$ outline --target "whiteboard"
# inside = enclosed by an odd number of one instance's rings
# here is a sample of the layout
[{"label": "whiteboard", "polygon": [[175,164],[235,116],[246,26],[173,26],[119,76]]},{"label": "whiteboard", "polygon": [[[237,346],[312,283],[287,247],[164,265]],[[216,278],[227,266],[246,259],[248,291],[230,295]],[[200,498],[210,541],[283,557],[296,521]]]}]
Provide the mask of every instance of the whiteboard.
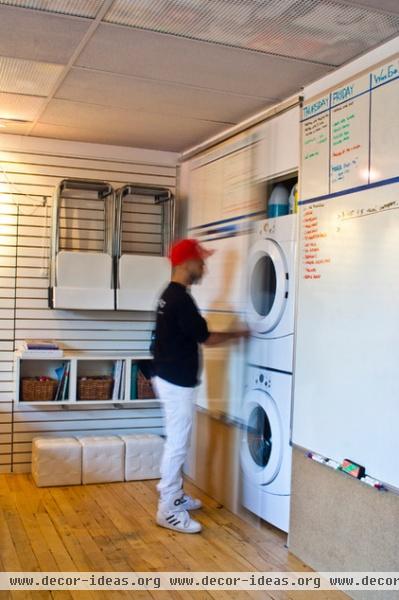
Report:
[{"label": "whiteboard", "polygon": [[[340,462],[346,457],[365,466],[367,474],[399,489],[399,377],[398,372],[399,350],[399,120],[394,108],[399,105],[399,71],[396,58],[371,70],[357,79],[327,92],[328,108],[325,113],[330,121],[330,134],[325,144],[330,166],[312,174],[310,169],[301,169],[302,189],[313,196],[300,196],[299,278],[298,283],[292,436],[293,443]],[[336,131],[333,125],[334,91],[353,85],[354,97],[342,98],[342,123],[346,125],[351,114],[349,134],[336,138],[345,141],[335,146],[333,142]],[[349,168],[338,182],[333,176],[333,154],[336,147],[348,148]],[[374,78],[375,72],[382,76],[377,84]],[[302,129],[302,145],[307,140]],[[312,99],[307,106],[313,106],[317,100]],[[306,152],[302,146],[302,160]]]},{"label": "whiteboard", "polygon": [[252,135],[231,149],[225,149],[226,154],[211,156],[194,163],[190,173],[189,204],[189,225],[191,229],[223,220],[232,219],[259,211],[261,206],[258,193],[253,183],[253,144]]}]

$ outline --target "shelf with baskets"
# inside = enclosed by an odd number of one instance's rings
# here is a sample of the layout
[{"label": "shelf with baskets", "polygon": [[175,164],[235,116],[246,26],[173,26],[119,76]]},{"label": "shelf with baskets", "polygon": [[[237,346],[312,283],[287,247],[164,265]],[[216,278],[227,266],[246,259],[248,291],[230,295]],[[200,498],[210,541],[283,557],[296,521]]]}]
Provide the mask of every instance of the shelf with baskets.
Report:
[{"label": "shelf with baskets", "polygon": [[64,407],[70,405],[107,404],[114,405],[127,404],[137,406],[158,403],[148,375],[151,357],[147,355],[93,355],[82,353],[65,354],[62,359],[28,357],[24,358],[17,353],[15,360],[15,400],[17,404],[42,405],[60,405]]}]

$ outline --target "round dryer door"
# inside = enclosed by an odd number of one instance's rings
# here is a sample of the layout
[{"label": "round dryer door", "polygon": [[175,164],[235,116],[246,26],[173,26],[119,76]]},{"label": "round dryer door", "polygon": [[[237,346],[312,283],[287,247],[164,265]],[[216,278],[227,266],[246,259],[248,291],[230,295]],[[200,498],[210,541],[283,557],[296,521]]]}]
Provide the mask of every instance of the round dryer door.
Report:
[{"label": "round dryer door", "polygon": [[261,390],[253,389],[245,396],[243,409],[244,415],[244,435],[241,450],[241,465],[246,476],[255,484],[264,485],[271,483],[279,473],[283,455],[283,436],[281,420],[276,403],[269,394]]},{"label": "round dryer door", "polygon": [[278,324],[284,312],[288,295],[288,284],[286,263],[283,253],[277,243],[268,239],[257,241],[252,248],[249,259],[248,302],[247,316],[248,324],[252,332],[259,334],[265,334],[273,330]]}]

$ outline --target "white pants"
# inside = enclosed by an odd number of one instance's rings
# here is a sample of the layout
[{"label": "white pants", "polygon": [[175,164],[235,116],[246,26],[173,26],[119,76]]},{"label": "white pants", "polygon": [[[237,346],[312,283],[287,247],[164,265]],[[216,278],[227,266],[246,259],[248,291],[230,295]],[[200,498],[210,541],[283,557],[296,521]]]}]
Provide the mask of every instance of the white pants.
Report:
[{"label": "white pants", "polygon": [[193,411],[196,388],[179,387],[156,376],[153,381],[157,395],[163,406],[165,419],[166,439],[161,465],[161,479],[157,487],[160,494],[160,502],[161,506],[168,509],[173,508],[173,502],[181,496],[183,487],[182,470],[190,444],[193,419]]}]

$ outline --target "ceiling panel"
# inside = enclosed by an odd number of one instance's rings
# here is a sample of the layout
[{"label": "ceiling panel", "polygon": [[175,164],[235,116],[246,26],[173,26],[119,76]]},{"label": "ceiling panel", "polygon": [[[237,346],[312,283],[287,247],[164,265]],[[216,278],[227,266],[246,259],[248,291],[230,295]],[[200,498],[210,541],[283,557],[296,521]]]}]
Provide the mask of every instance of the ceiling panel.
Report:
[{"label": "ceiling panel", "polygon": [[314,64],[200,42],[171,36],[110,25],[101,25],[78,59],[77,65],[158,80],[179,83],[239,94],[247,94],[262,97],[285,97],[297,91],[304,85],[330,72],[332,68]]},{"label": "ceiling panel", "polygon": [[0,0],[0,4],[18,7],[28,8],[62,14],[94,18],[103,2],[103,0]]},{"label": "ceiling panel", "polygon": [[39,96],[47,96],[54,86],[64,67],[60,65],[36,62],[6,57],[0,57],[0,92],[8,92]]},{"label": "ceiling panel", "polygon": [[224,93],[217,91],[201,89],[174,84],[144,80],[131,77],[83,69],[73,69],[69,74],[56,94],[57,98],[86,102],[140,111],[153,112],[164,115],[174,115],[199,119],[214,120],[228,124],[234,123],[246,116],[260,110],[266,106],[277,102],[278,98],[265,98]]},{"label": "ceiling panel", "polygon": [[45,101],[43,98],[34,96],[20,95],[9,93],[0,93],[0,119],[19,119],[33,121],[38,115],[43,106]]},{"label": "ceiling panel", "polygon": [[153,113],[116,109],[89,104],[84,104],[60,100],[52,100],[41,117],[39,122],[31,133],[35,135],[55,137],[100,143],[127,145],[152,149],[179,151],[226,128],[225,124]]},{"label": "ceiling panel", "polygon": [[213,0],[209,2],[200,2],[193,0],[115,0],[104,20],[112,23],[170,34],[230,46],[310,60],[338,66],[367,48],[376,45],[399,31],[399,17],[356,5],[346,5],[338,0],[269,0],[265,2],[250,0]]},{"label": "ceiling panel", "polygon": [[399,4],[398,0],[344,0],[345,3],[357,6],[361,6],[371,8],[378,10],[383,11],[390,13],[399,15]]},{"label": "ceiling panel", "polygon": [[74,51],[84,36],[90,26],[91,20],[65,17],[35,11],[23,10],[6,6],[0,6],[0,54],[4,56],[64,64],[68,62]]}]

